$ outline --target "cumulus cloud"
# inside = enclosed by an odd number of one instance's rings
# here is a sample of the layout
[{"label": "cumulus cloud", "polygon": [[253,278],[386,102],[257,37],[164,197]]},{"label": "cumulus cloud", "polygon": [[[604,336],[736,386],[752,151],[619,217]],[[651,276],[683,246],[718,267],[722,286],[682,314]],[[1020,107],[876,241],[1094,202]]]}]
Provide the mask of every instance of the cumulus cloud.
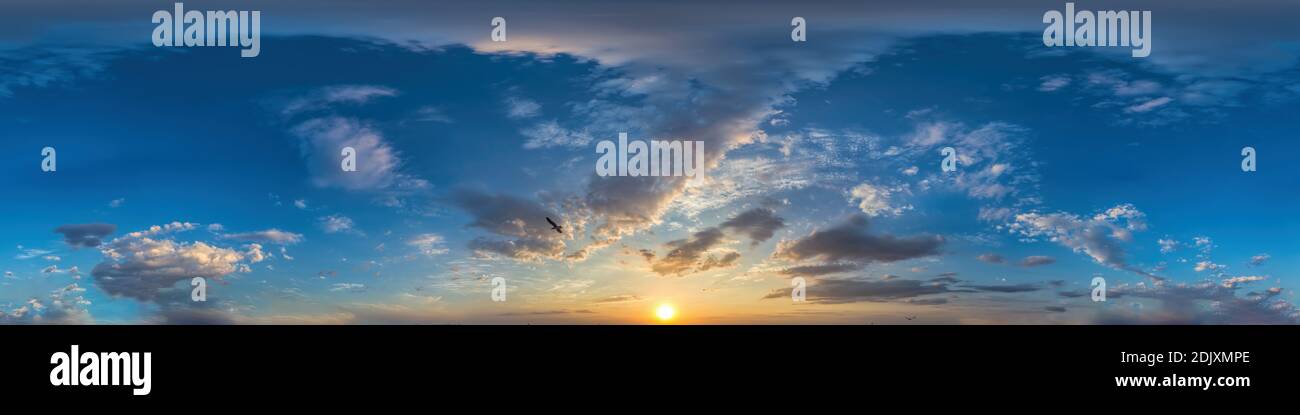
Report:
[{"label": "cumulus cloud", "polygon": [[355,225],[352,219],[348,217],[340,215],[329,215],[318,218],[319,223],[322,229],[327,233],[346,233],[357,232],[355,229]]},{"label": "cumulus cloud", "polygon": [[1133,309],[1108,309],[1097,316],[1096,322],[1103,324],[1294,324],[1300,321],[1300,310],[1288,301],[1281,299],[1282,288],[1274,287],[1237,295],[1243,281],[1226,284],[1207,281],[1199,284],[1177,284],[1129,285],[1118,287],[1118,292],[1137,298],[1157,301],[1157,307],[1149,310],[1145,308]]},{"label": "cumulus cloud", "polygon": [[116,231],[116,225],[100,223],[94,223],[92,224],[78,224],[62,225],[56,228],[54,231],[63,235],[65,243],[72,247],[77,248],[81,247],[92,248],[97,247],[102,243],[102,239]]},{"label": "cumulus cloud", "polygon": [[1023,213],[1015,215],[1014,222],[1008,225],[1011,232],[1030,238],[1041,238],[1058,243],[1077,252],[1084,253],[1098,263],[1113,268],[1126,270],[1157,279],[1163,279],[1128,263],[1122,244],[1132,241],[1132,232],[1146,230],[1145,215],[1130,204],[1122,204],[1089,217],[1084,217],[1068,213]]},{"label": "cumulus cloud", "polygon": [[[378,131],[361,121],[350,118],[332,116],[307,120],[293,128],[292,133],[301,139],[300,144],[301,151],[308,163],[308,168],[312,175],[312,183],[319,187],[338,187],[350,190],[373,190],[387,188],[399,182],[399,172],[400,160],[397,152]],[[346,146],[355,149],[356,171],[343,171],[340,167],[343,160],[342,151]]]},{"label": "cumulus cloud", "polygon": [[992,253],[980,254],[982,255],[977,256],[977,259],[983,262],[997,264],[1004,264],[1006,261],[1004,257],[998,254]]},{"label": "cumulus cloud", "polygon": [[1260,254],[1251,257],[1250,261],[1250,265],[1255,266],[1263,265],[1266,262],[1272,257],[1268,254]]},{"label": "cumulus cloud", "polygon": [[1179,245],[1178,241],[1168,238],[1163,238],[1157,240],[1161,253],[1170,253],[1176,251]]},{"label": "cumulus cloud", "polygon": [[904,211],[912,209],[912,205],[899,205],[893,200],[894,195],[905,189],[898,187],[887,187],[875,185],[868,183],[861,183],[850,190],[851,200],[858,201],[858,208],[868,216],[899,215]]},{"label": "cumulus cloud", "polygon": [[52,290],[46,299],[32,298],[15,308],[7,310],[0,309],[0,325],[7,324],[74,324],[78,325],[93,324],[94,320],[86,307],[92,303],[84,297],[86,289],[75,283],[63,287]]},{"label": "cumulus cloud", "polygon": [[243,262],[257,262],[264,258],[259,245],[251,244],[243,251],[211,245],[202,241],[186,242],[157,238],[165,232],[166,226],[155,226],[148,231],[134,232],[98,247],[105,258],[90,271],[96,284],[108,294],[136,299],[142,301],[155,301],[163,293],[171,289],[178,282],[196,277],[218,278],[234,273],[248,266]]}]

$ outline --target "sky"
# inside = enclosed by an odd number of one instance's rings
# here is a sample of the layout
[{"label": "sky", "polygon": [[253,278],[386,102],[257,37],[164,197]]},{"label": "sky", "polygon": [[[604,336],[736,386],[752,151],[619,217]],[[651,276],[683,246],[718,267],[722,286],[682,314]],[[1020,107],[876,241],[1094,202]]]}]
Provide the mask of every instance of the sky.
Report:
[{"label": "sky", "polygon": [[[1287,163],[1300,150],[1295,117],[1300,106],[1300,6],[1289,2],[1136,1],[1075,3],[1075,10],[1146,10],[1152,14],[1150,57],[1132,57],[1128,47],[1050,47],[1044,44],[1044,12],[1065,9],[1065,2],[656,2],[184,2],[186,10],[259,10],[261,31],[259,56],[241,58],[238,47],[155,47],[151,16],[173,2],[17,1],[7,1],[0,27],[0,210],[0,324],[1295,324],[1300,252],[1300,173]],[[598,142],[631,139],[703,141],[705,172],[695,177],[597,176]],[[342,147],[357,150],[356,172],[340,170]],[[506,19],[506,41],[492,41],[494,16]],[[792,41],[793,17],[806,20],[806,41]],[[56,149],[56,171],[43,171],[45,147]],[[194,301],[191,278],[205,281],[206,301]],[[1244,147],[1255,150],[1255,171],[1242,171]],[[1104,278],[1106,301],[1093,301],[1096,277]],[[955,171],[944,171],[945,148],[955,149]],[[677,311],[668,322],[656,317],[663,304]],[[494,298],[495,281],[505,281],[505,298]]]}]

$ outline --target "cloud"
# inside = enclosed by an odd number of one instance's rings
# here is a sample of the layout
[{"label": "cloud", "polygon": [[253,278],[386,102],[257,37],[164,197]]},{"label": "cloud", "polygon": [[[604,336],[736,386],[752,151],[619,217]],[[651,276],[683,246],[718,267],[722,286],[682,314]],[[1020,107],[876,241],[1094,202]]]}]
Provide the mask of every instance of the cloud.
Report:
[{"label": "cloud", "polygon": [[1039,79],[1042,81],[1038,89],[1039,91],[1050,92],[1058,90],[1067,86],[1071,83],[1071,78],[1064,75],[1054,75],[1050,76],[1045,76]]},{"label": "cloud", "polygon": [[1268,254],[1260,254],[1251,257],[1250,261],[1250,265],[1255,266],[1263,265],[1266,262],[1272,257]]},{"label": "cloud", "polygon": [[867,215],[872,217],[886,215],[900,215],[903,211],[912,209],[912,205],[896,205],[893,200],[893,195],[905,189],[901,187],[888,188],[867,183],[861,183],[850,190],[851,200],[859,200],[858,208]]},{"label": "cloud", "polygon": [[1239,285],[1228,286],[1207,281],[1199,284],[1162,284],[1119,287],[1120,292],[1134,297],[1159,301],[1156,309],[1108,309],[1097,316],[1095,323],[1104,324],[1294,324],[1300,321],[1300,311],[1292,304],[1279,298],[1283,289],[1275,287],[1238,295]]},{"label": "cloud", "polygon": [[774,235],[775,231],[785,226],[783,218],[776,216],[772,210],[765,208],[754,208],[741,213],[721,223],[718,227],[748,236],[752,245],[756,245],[769,239]]},{"label": "cloud", "polygon": [[322,110],[340,104],[350,104],[357,105],[364,104],[376,98],[397,96],[398,92],[394,89],[382,86],[368,85],[338,85],[319,88],[304,96],[296,98],[285,104],[281,110],[281,114],[287,116],[294,115],[299,113]]},{"label": "cloud", "polygon": [[1067,213],[1023,213],[1015,215],[1014,222],[1008,225],[1010,231],[1028,238],[1043,238],[1060,244],[1075,251],[1086,254],[1096,262],[1109,267],[1131,271],[1141,275],[1157,279],[1162,279],[1127,263],[1122,244],[1132,240],[1132,233],[1146,229],[1145,215],[1130,204],[1122,204],[1087,218]]},{"label": "cloud", "polygon": [[824,264],[800,266],[793,267],[778,271],[779,274],[793,276],[805,276],[810,277],[830,274],[847,272],[862,269],[864,265],[852,263],[833,263],[829,264]]},{"label": "cloud", "polygon": [[1164,238],[1166,239],[1158,239],[1157,242],[1159,244],[1161,253],[1170,253],[1176,251],[1180,242],[1172,239]]},{"label": "cloud", "polygon": [[663,257],[656,260],[653,252],[643,252],[643,256],[652,262],[651,270],[661,275],[680,275],[733,266],[741,257],[740,253],[731,250],[710,252],[727,241],[726,236],[728,232],[745,236],[750,239],[752,247],[771,238],[776,230],[784,226],[784,219],[775,215],[772,210],[765,208],[754,208],[740,213],[714,227],[710,227],[695,233],[688,238],[668,242],[664,246],[670,249]]},{"label": "cloud", "polygon": [[331,286],[330,291],[337,292],[364,292],[366,288],[365,284],[355,283],[336,283]]},{"label": "cloud", "polygon": [[724,234],[719,228],[710,228],[694,233],[690,238],[671,241],[664,245],[672,249],[652,265],[652,271],[662,275],[680,275],[694,271],[703,270],[704,266],[700,262],[706,252],[723,242]]},{"label": "cloud", "polygon": [[1235,288],[1237,285],[1267,280],[1267,277],[1261,276],[1238,276],[1229,278],[1222,280],[1221,285],[1225,288]]},{"label": "cloud", "polygon": [[597,304],[620,303],[641,301],[642,297],[635,295],[625,294],[623,295],[618,295],[601,298],[592,302]]},{"label": "cloud", "polygon": [[520,97],[507,97],[504,103],[506,107],[508,118],[517,119],[531,118],[536,116],[540,113],[541,105],[534,101]]},{"label": "cloud", "polygon": [[35,258],[44,256],[53,253],[53,251],[41,249],[31,248],[24,248],[21,244],[16,247],[20,251],[18,255],[15,256],[15,259],[23,260]]},{"label": "cloud", "polygon": [[[300,139],[301,153],[307,160],[313,184],[319,187],[337,187],[349,190],[373,190],[384,189],[402,182],[405,177],[398,172],[401,163],[397,152],[378,131],[359,120],[335,116],[306,120],[292,129],[292,133]],[[342,171],[341,164],[343,160],[342,151],[346,146],[355,150],[355,171]]]},{"label": "cloud", "polygon": [[78,224],[62,225],[56,228],[53,232],[63,234],[65,243],[70,246],[76,248],[82,247],[91,248],[98,247],[102,242],[103,238],[116,231],[117,225],[101,223],[94,223],[92,224]]},{"label": "cloud", "polygon": [[110,295],[127,297],[143,301],[153,301],[158,299],[161,293],[169,290],[178,282],[197,277],[212,279],[232,274],[247,266],[243,261],[256,262],[263,258],[259,245],[253,244],[244,252],[212,245],[200,241],[190,242],[179,242],[168,239],[153,239],[158,235],[145,232],[135,232],[99,247],[105,258],[90,271],[97,285]]},{"label": "cloud", "polygon": [[86,289],[76,283],[52,290],[45,301],[38,298],[31,298],[18,307],[8,311],[0,310],[0,325],[11,324],[68,324],[79,325],[92,324],[96,322],[86,308],[92,303],[84,296]]},{"label": "cloud", "polygon": [[273,228],[267,230],[248,232],[224,234],[218,237],[222,239],[250,242],[271,243],[282,245],[290,245],[300,243],[303,239],[303,235]]},{"label": "cloud", "polygon": [[[869,301],[870,302],[880,302],[914,299],[918,297],[951,292],[947,283],[941,282],[927,282],[916,280],[898,278],[885,280],[877,280],[862,278],[848,278],[846,279],[822,279],[814,281],[806,289],[806,301],[819,304],[833,304]],[[791,288],[779,288],[762,297],[766,299],[790,298]]]},{"label": "cloud", "polygon": [[[566,236],[582,232],[581,223],[568,220],[566,216],[557,215],[553,210],[537,202],[509,195],[488,193],[469,189],[458,189],[450,195],[448,201],[470,215],[472,219],[468,226],[482,229],[505,239],[479,237],[470,241],[467,247],[481,255],[499,255],[513,259],[532,262],[544,259],[558,259],[564,256],[565,244],[563,240]],[[566,235],[555,232],[545,220],[549,217],[565,226]]]},{"label": "cloud", "polygon": [[1026,284],[1000,285],[963,285],[962,287],[984,292],[1005,293],[1014,293],[1033,292],[1042,289],[1040,285],[1024,283]]},{"label": "cloud", "polygon": [[885,234],[880,235],[869,233],[868,220],[865,216],[855,215],[845,222],[828,229],[818,230],[801,239],[790,241],[783,241],[778,247],[774,257],[796,260],[816,259],[825,262],[849,261],[862,263],[879,262],[892,262],[937,255],[944,242],[944,238],[937,236],[898,237]]},{"label": "cloud", "polygon": [[434,233],[424,233],[416,236],[407,241],[408,245],[416,247],[422,254],[429,256],[435,256],[444,254],[449,251],[444,245],[444,240],[442,236]]},{"label": "cloud", "polygon": [[1173,101],[1173,99],[1168,97],[1160,97],[1145,101],[1139,104],[1131,106],[1125,109],[1126,112],[1133,113],[1145,113],[1165,105]]},{"label": "cloud", "polygon": [[322,229],[327,233],[352,233],[357,232],[353,220],[345,216],[339,215],[329,215],[318,218],[319,223]]},{"label": "cloud", "polygon": [[522,146],[526,149],[534,149],[558,147],[586,147],[594,138],[586,131],[577,131],[566,129],[553,120],[535,124],[519,133],[528,138]]},{"label": "cloud", "polygon": [[997,264],[1004,264],[1006,261],[1004,257],[998,254],[991,253],[982,254],[978,256],[977,255],[977,259],[983,262]]},{"label": "cloud", "polygon": [[125,202],[125,198],[119,198],[113,200],[109,202],[108,206],[111,208],[117,208],[122,206]]},{"label": "cloud", "polygon": [[1046,256],[1028,256],[1020,261],[1019,265],[1026,267],[1032,267],[1052,264],[1056,262],[1054,258]]}]

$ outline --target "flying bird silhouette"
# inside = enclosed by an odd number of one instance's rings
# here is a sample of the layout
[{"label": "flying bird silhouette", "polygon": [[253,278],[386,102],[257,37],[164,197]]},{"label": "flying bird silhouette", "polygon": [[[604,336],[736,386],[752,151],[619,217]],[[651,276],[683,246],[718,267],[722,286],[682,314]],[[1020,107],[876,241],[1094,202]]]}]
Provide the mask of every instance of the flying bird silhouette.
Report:
[{"label": "flying bird silhouette", "polygon": [[904,316],[906,320],[908,320],[910,321],[915,319],[917,317],[915,316]]},{"label": "flying bird silhouette", "polygon": [[556,231],[558,233],[563,233],[562,228],[560,225],[556,224],[553,220],[548,217],[546,217],[547,222],[551,225],[552,229]]}]

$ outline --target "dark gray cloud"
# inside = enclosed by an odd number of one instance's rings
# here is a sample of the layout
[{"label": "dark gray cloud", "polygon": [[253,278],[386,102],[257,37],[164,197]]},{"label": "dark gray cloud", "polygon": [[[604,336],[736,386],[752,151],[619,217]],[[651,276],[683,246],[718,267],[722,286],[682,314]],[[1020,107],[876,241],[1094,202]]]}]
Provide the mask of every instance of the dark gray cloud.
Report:
[{"label": "dark gray cloud", "polygon": [[816,276],[853,271],[862,269],[863,265],[852,263],[831,263],[829,264],[824,264],[800,266],[793,267],[779,271],[778,273],[783,275],[798,276]]},{"label": "dark gray cloud", "polygon": [[1057,262],[1054,258],[1046,256],[1030,256],[1023,259],[1018,264],[1025,267],[1033,267],[1037,266],[1048,265]]},{"label": "dark gray cloud", "polygon": [[742,234],[750,238],[752,245],[756,245],[772,237],[776,231],[784,226],[784,220],[776,215],[772,210],[764,208],[755,208],[744,212],[722,223],[719,227]]},{"label": "dark gray cloud", "polygon": [[[479,237],[468,242],[468,248],[486,256],[494,254],[522,261],[535,261],[543,259],[558,259],[563,257],[565,249],[564,237],[581,230],[581,226],[566,222],[564,217],[538,202],[508,195],[494,194],[468,189],[458,189],[450,195],[449,202],[469,214],[473,218],[468,226],[482,229],[504,238]],[[545,220],[549,217],[566,227],[565,234],[554,232]]]},{"label": "dark gray cloud", "polygon": [[[806,290],[806,300],[813,303],[830,304],[860,302],[883,302],[900,300],[909,301],[924,296],[953,292],[945,282],[930,282],[899,278],[884,280],[878,280],[862,278],[847,278],[845,279],[821,279],[809,285]],[[762,297],[766,299],[789,298],[791,288],[779,288]]]},{"label": "dark gray cloud", "polygon": [[862,215],[855,215],[845,222],[832,228],[816,231],[801,239],[782,244],[773,256],[795,260],[817,259],[826,262],[851,261],[860,263],[881,262],[891,262],[937,255],[945,240],[939,236],[896,237],[891,235],[880,235],[869,233],[868,218]]},{"label": "dark gray cloud", "polygon": [[670,250],[661,258],[656,261],[654,253],[644,249],[639,253],[652,263],[652,271],[662,275],[681,275],[693,272],[701,272],[717,268],[725,268],[735,265],[742,255],[736,251],[710,252],[724,243],[727,231],[748,237],[754,245],[770,238],[776,230],[784,226],[784,221],[768,208],[755,208],[738,214],[715,227],[711,227],[697,232],[687,239],[675,240],[665,244]]},{"label": "dark gray cloud", "polygon": [[601,304],[614,303],[633,302],[642,300],[641,296],[626,294],[622,295],[618,295],[601,298],[592,302],[594,303]]},{"label": "dark gray cloud", "polygon": [[1036,284],[1023,283],[1025,284],[999,285],[963,285],[962,287],[984,292],[1007,293],[1016,293],[1031,292],[1040,290],[1043,288]]},{"label": "dark gray cloud", "polygon": [[1067,311],[1068,310],[1064,307],[1060,306],[1047,306],[1043,308],[1047,311],[1059,313],[1063,313]]},{"label": "dark gray cloud", "polygon": [[75,248],[83,247],[90,248],[98,247],[102,242],[105,237],[115,232],[117,227],[113,224],[97,223],[90,224],[72,224],[59,226],[53,231],[63,235],[65,243]]},{"label": "dark gray cloud", "polygon": [[723,241],[724,235],[722,231],[717,228],[708,228],[694,234],[690,238],[671,241],[664,245],[672,249],[652,265],[652,270],[661,275],[681,275],[696,270],[699,266],[704,253],[715,247]]}]

